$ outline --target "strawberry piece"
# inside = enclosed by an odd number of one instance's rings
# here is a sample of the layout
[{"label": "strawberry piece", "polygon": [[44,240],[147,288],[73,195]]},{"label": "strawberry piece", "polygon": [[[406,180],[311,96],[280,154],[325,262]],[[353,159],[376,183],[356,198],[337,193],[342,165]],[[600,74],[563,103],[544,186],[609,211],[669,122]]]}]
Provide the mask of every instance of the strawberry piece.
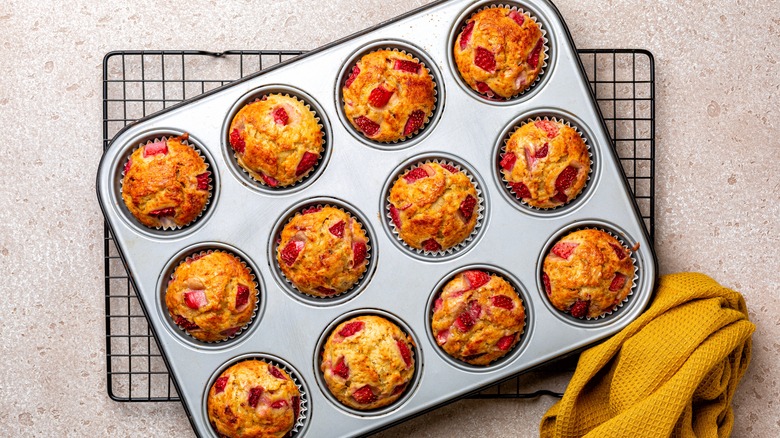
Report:
[{"label": "strawberry piece", "polygon": [[503,169],[511,172],[514,167],[516,163],[517,157],[514,153],[508,152],[503,155],[501,160],[500,165]]},{"label": "strawberry piece", "polygon": [[429,176],[425,169],[421,167],[416,168],[411,170],[405,174],[403,178],[406,182],[410,184],[420,179],[425,178]]},{"label": "strawberry piece", "polygon": [[627,255],[623,248],[621,246],[611,243],[610,244],[610,245],[617,256],[619,260],[621,260],[627,257]]},{"label": "strawberry piece", "polygon": [[132,159],[128,159],[128,160],[125,164],[123,170],[123,171],[126,175],[130,169],[132,165]]},{"label": "strawberry piece", "polygon": [[546,294],[549,296],[551,295],[551,286],[549,277],[546,273],[542,273],[542,278]]},{"label": "strawberry piece", "polygon": [[466,220],[466,222],[470,220],[473,214],[474,209],[477,203],[477,201],[472,195],[468,195],[460,205],[459,209],[462,214]]},{"label": "strawberry piece", "polygon": [[423,248],[425,251],[434,252],[439,251],[441,250],[441,246],[435,239],[431,238],[423,242],[422,243]]},{"label": "strawberry piece", "polygon": [[229,141],[232,148],[238,153],[244,153],[245,149],[245,142],[242,138],[240,133],[238,129],[234,129],[230,135]]},{"label": "strawberry piece", "polygon": [[352,246],[353,254],[353,262],[352,267],[353,269],[363,264],[366,258],[367,252],[367,247],[365,242],[354,242]]},{"label": "strawberry piece", "polygon": [[271,404],[271,408],[276,409],[280,409],[284,408],[288,406],[288,402],[285,400],[280,400],[276,401]]},{"label": "strawberry piece", "polygon": [[470,21],[466,26],[462,32],[461,37],[459,43],[461,50],[465,50],[471,38],[473,30],[475,25],[475,21]]},{"label": "strawberry piece", "polygon": [[278,379],[284,380],[288,380],[287,379],[283,373],[276,367],[272,365],[269,365],[268,368],[269,373],[273,376]]},{"label": "strawberry piece", "polygon": [[381,85],[370,92],[369,98],[369,102],[373,107],[377,108],[381,108],[385,106],[394,93],[394,92],[386,89]]},{"label": "strawberry piece", "polygon": [[561,203],[565,203],[568,202],[568,195],[567,195],[563,192],[559,192],[551,199],[553,199]]},{"label": "strawberry piece", "polygon": [[296,171],[296,176],[299,176],[305,173],[315,165],[319,159],[319,155],[306,151],[303,155],[300,161],[297,166]]},{"label": "strawberry piece", "polygon": [[443,345],[448,339],[450,335],[450,332],[448,328],[437,333],[436,337],[438,345]]},{"label": "strawberry piece", "polygon": [[525,184],[521,182],[517,183],[508,183],[518,198],[531,198],[532,196],[531,192]]},{"label": "strawberry piece", "polygon": [[615,292],[613,291],[618,291],[620,290],[625,286],[626,282],[626,276],[622,274],[618,273],[616,273],[610,285],[609,290]]},{"label": "strawberry piece", "polygon": [[303,250],[304,246],[304,242],[296,240],[289,242],[281,252],[281,258],[288,266],[292,266],[295,262],[298,257],[299,253]]},{"label": "strawberry piece", "polygon": [[175,208],[173,207],[168,207],[149,212],[149,216],[159,217],[175,216]]},{"label": "strawberry piece", "polygon": [[508,310],[512,310],[515,306],[514,303],[510,297],[505,295],[497,295],[491,297],[491,301],[492,305],[498,307],[503,308]]},{"label": "strawberry piece", "polygon": [[445,163],[443,163],[439,165],[445,169],[454,174],[459,172],[459,169],[452,165]]},{"label": "strawberry piece", "polygon": [[338,333],[341,337],[348,337],[353,335],[359,332],[364,328],[365,324],[363,321],[354,321],[346,324]]},{"label": "strawberry piece", "polygon": [[345,84],[345,87],[349,88],[351,84],[352,84],[359,74],[361,70],[360,69],[357,65],[355,65],[352,71]]},{"label": "strawberry piece", "polygon": [[345,226],[345,222],[342,220],[337,223],[329,228],[329,232],[336,237],[341,238],[343,238],[344,234]]},{"label": "strawberry piece", "polygon": [[402,385],[397,385],[394,389],[391,395],[397,395],[403,393],[407,386],[407,384],[400,384]]},{"label": "strawberry piece", "polygon": [[237,284],[237,290],[236,294],[235,303],[236,310],[243,310],[248,303],[249,295],[249,288],[242,284]]},{"label": "strawberry piece", "polygon": [[410,115],[405,125],[404,130],[404,136],[410,135],[417,131],[423,124],[425,117],[425,113],[421,110],[414,110]]},{"label": "strawberry piece", "polygon": [[343,356],[339,358],[336,364],[332,369],[333,373],[345,379],[349,379],[349,367],[345,363],[344,357]]},{"label": "strawberry piece", "polygon": [[570,309],[570,313],[573,317],[578,318],[582,318],[586,316],[588,312],[588,309],[590,305],[590,301],[584,301],[578,299],[572,306]]},{"label": "strawberry piece", "polygon": [[518,13],[516,10],[513,10],[509,12],[508,16],[513,20],[519,25],[522,26],[524,22],[525,19],[523,14]]},{"label": "strawberry piece", "polygon": [[529,168],[533,168],[536,160],[534,153],[532,153],[529,147],[525,147],[524,149],[524,153],[527,165]]},{"label": "strawberry piece", "polygon": [[481,316],[482,310],[481,306],[476,300],[472,300],[468,303],[468,306],[467,310],[471,317],[476,321]]},{"label": "strawberry piece", "polygon": [[476,82],[476,85],[479,92],[484,94],[491,98],[495,97],[497,95],[496,94],[486,83],[482,82]]},{"label": "strawberry piece", "polygon": [[315,289],[319,292],[325,295],[333,295],[337,293],[337,291],[336,290],[327,288],[323,286],[319,286]]},{"label": "strawberry piece", "polygon": [[160,154],[164,155],[168,153],[167,141],[159,141],[148,144],[144,147],[143,156],[144,158]]},{"label": "strawberry piece", "polygon": [[538,120],[533,123],[536,127],[544,131],[545,131],[546,135],[551,139],[555,137],[559,134],[559,129],[557,125],[553,122],[548,120]]},{"label": "strawberry piece", "polygon": [[411,352],[408,346],[405,342],[401,340],[397,340],[397,345],[399,349],[401,355],[407,368],[411,365]]},{"label": "strawberry piece", "polygon": [[207,304],[207,299],[204,290],[198,290],[194,291],[189,291],[184,293],[184,299],[185,303],[189,308],[194,309],[198,309],[203,306]]},{"label": "strawberry piece", "polygon": [[358,403],[363,404],[369,404],[374,402],[378,399],[370,387],[371,386],[366,385],[353,393],[352,396]]},{"label": "strawberry piece", "polygon": [[263,387],[257,386],[259,387],[254,387],[249,390],[248,403],[252,408],[256,408],[258,404],[260,397],[264,391]]},{"label": "strawberry piece", "polygon": [[286,126],[289,121],[289,116],[285,109],[280,106],[275,109],[272,114],[274,119],[275,123],[279,125]]},{"label": "strawberry piece", "polygon": [[319,206],[313,206],[304,209],[300,212],[304,215],[315,213],[321,211],[323,207]]},{"label": "strawberry piece", "polygon": [[300,397],[298,396],[293,396],[291,399],[292,407],[294,415],[294,422],[297,422],[297,418],[299,417],[300,409]]},{"label": "strawberry piece", "polygon": [[394,69],[411,73],[420,74],[421,65],[418,63],[413,61],[396,59],[394,65]]},{"label": "strawberry piece", "polygon": [[175,320],[175,324],[181,327],[186,330],[194,330],[199,328],[200,327],[196,324],[179,315],[177,315]]},{"label": "strawberry piece", "polygon": [[505,351],[509,349],[512,345],[513,344],[515,339],[515,335],[508,335],[501,338],[500,338],[496,345],[500,350]]},{"label": "strawberry piece", "polygon": [[476,289],[488,283],[491,279],[490,275],[482,271],[476,270],[465,271],[464,274],[469,285],[471,289]]},{"label": "strawberry piece", "polygon": [[475,321],[472,317],[468,312],[462,312],[457,318],[455,322],[456,327],[462,332],[467,332],[475,325]]},{"label": "strawberry piece", "polygon": [[400,213],[398,209],[393,205],[391,204],[389,208],[390,212],[391,218],[397,229],[401,227],[401,222]]},{"label": "strawberry piece", "polygon": [[210,172],[206,172],[204,173],[196,176],[197,184],[197,189],[202,190],[208,190]]},{"label": "strawberry piece", "polygon": [[373,137],[378,133],[380,129],[380,125],[365,116],[361,116],[354,119],[355,124],[358,126],[359,130],[369,137]]},{"label": "strawberry piece", "polygon": [[567,166],[558,176],[556,180],[555,185],[556,189],[561,193],[565,192],[573,183],[577,177],[578,171],[575,167],[571,166]]},{"label": "strawberry piece", "polygon": [[233,327],[235,328],[231,328],[223,330],[219,333],[227,337],[231,337],[233,336],[241,330],[241,327]]},{"label": "strawberry piece", "polygon": [[217,379],[214,385],[215,393],[218,394],[223,392],[229,379],[229,376],[222,376]]},{"label": "strawberry piece", "polygon": [[259,174],[263,180],[266,184],[267,185],[271,187],[275,187],[278,186],[279,182],[274,178],[270,176],[263,173]]},{"label": "strawberry piece", "polygon": [[578,243],[568,242],[559,242],[552,248],[551,252],[561,258],[568,260],[575,248],[576,248],[580,245]]},{"label": "strawberry piece", "polygon": [[443,299],[441,298],[437,298],[434,303],[434,312],[436,312],[440,310],[443,305]]},{"label": "strawberry piece", "polygon": [[540,55],[543,45],[543,39],[539,38],[534,48],[529,55],[527,61],[530,67],[534,69],[538,66],[539,62]]},{"label": "strawberry piece", "polygon": [[541,149],[536,150],[534,157],[538,159],[544,158],[548,155],[549,151],[549,147],[548,143],[545,143]]},{"label": "strawberry piece", "polygon": [[474,62],[477,66],[486,71],[491,73],[495,72],[496,66],[496,62],[495,57],[493,53],[487,49],[482,47],[477,47],[475,54]]}]

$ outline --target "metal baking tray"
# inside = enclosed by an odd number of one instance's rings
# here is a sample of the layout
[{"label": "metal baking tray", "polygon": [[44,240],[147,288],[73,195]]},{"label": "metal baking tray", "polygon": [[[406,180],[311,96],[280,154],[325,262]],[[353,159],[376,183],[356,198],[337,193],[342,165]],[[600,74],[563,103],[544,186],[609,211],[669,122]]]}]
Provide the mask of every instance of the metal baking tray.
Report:
[{"label": "metal baking tray", "polygon": [[[507,102],[488,102],[469,91],[460,78],[449,54],[462,22],[476,10],[494,2],[451,1],[438,2],[203,95],[132,124],[118,134],[102,158],[96,181],[100,204],[195,431],[202,436],[215,436],[205,413],[205,395],[219,371],[238,358],[253,355],[267,357],[293,370],[308,399],[306,421],[296,436],[355,436],[384,428],[593,343],[619,331],[639,315],[650,300],[656,274],[656,262],[649,239],[612,147],[565,23],[552,3],[540,1],[500,2],[519,7],[535,16],[545,29],[549,47],[547,66],[541,81],[521,98]],[[237,102],[261,87],[289,90],[312,100],[323,123],[330,147],[316,173],[291,190],[274,193],[254,183],[238,170],[227,145],[225,127]],[[443,258],[426,258],[403,249],[394,238],[384,211],[385,187],[404,163],[426,158],[449,158],[470,168],[483,193],[485,217],[478,236],[464,250]],[[372,264],[359,291],[332,301],[310,300],[294,292],[282,281],[273,257],[273,231],[293,208],[315,201],[345,206],[364,222],[372,241]],[[388,408],[369,412],[351,411],[332,399],[319,374],[319,346],[329,326],[355,313],[382,313],[401,323],[416,341],[416,377],[404,396]],[[438,105],[434,120],[414,140],[379,146],[363,139],[343,120],[338,92],[350,60],[370,47],[398,47],[416,54],[432,70],[438,85]],[[527,307],[526,329],[520,344],[505,358],[488,367],[474,368],[452,361],[438,348],[429,331],[430,302],[441,283],[455,272],[476,266],[501,273],[513,282]],[[125,210],[119,194],[120,169],[133,149],[150,137],[187,132],[212,166],[214,190],[208,211],[195,224],[175,232],[159,232],[140,227]],[[261,306],[251,327],[232,341],[206,345],[184,335],[171,322],[161,300],[170,270],[182,256],[206,248],[226,248],[246,258],[261,288]],[[605,228],[640,246],[634,255],[639,274],[633,294],[625,305],[606,318],[581,322],[553,309],[544,295],[540,277],[541,261],[555,239],[568,230],[582,226]],[[506,132],[517,122],[538,116],[559,116],[575,124],[588,140],[595,164],[586,191],[567,206],[548,211],[530,210],[517,203],[500,183],[496,158]]]}]

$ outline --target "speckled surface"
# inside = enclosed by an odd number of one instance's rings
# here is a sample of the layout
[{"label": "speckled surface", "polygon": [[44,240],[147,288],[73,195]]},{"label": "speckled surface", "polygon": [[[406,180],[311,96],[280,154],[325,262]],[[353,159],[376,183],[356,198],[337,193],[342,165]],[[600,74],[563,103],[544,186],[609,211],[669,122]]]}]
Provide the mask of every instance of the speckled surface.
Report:
[{"label": "speckled surface", "polygon": [[[130,1],[120,7],[98,1],[42,6],[32,1],[5,0],[0,5],[0,262],[0,337],[5,340],[0,357],[0,436],[188,436],[193,433],[179,403],[121,404],[107,398],[104,327],[102,218],[93,189],[101,147],[101,59],[107,51],[121,49],[201,49],[217,51],[238,48],[310,49],[427,3],[419,0],[257,1]],[[558,0],[578,47],[637,47],[650,49],[656,57],[657,103],[657,250],[661,273],[700,270],[745,295],[756,330],[752,363],[735,399],[735,436],[773,437],[780,426],[780,340],[777,249],[780,245],[780,121],[780,9],[773,0],[751,2],[631,1]],[[380,436],[537,436],[539,418],[552,403],[550,398],[527,400],[460,401],[385,432]],[[529,387],[565,388],[567,374],[529,377]]]}]

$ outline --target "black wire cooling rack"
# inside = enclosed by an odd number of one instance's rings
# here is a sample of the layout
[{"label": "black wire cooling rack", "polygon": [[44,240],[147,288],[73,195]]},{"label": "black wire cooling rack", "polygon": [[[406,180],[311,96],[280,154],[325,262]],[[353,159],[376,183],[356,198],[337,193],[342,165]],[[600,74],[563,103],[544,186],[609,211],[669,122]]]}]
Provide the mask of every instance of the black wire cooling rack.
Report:
[{"label": "black wire cooling rack", "polygon": [[[113,136],[125,126],[141,118],[260,70],[299,55],[300,51],[232,51],[217,53],[198,51],[119,51],[106,54],[103,65],[103,151],[107,149]],[[633,193],[652,241],[654,237],[654,132],[655,114],[654,91],[654,61],[651,53],[645,50],[623,49],[578,50],[580,57]],[[107,388],[111,399],[126,402],[159,401],[179,401],[178,396],[116,247],[108,226],[104,225]],[[492,387],[470,397],[475,398],[525,398],[555,393],[545,390],[527,393],[518,376],[506,382]],[[570,361],[556,365],[557,369],[574,367]]]}]

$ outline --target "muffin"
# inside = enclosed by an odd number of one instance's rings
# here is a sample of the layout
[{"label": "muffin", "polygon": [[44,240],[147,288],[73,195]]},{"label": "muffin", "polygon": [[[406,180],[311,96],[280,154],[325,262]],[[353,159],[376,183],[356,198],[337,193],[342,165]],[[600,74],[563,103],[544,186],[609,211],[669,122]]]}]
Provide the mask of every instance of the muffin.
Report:
[{"label": "muffin", "polygon": [[396,325],[380,316],[366,315],[353,318],[338,325],[330,335],[324,347],[320,369],[323,373],[325,382],[329,390],[340,402],[349,407],[360,410],[369,410],[386,406],[397,400],[405,390],[412,379],[414,373],[413,340]]},{"label": "muffin", "polygon": [[280,187],[292,185],[306,176],[319,160],[323,149],[323,133],[315,114],[302,102],[293,97],[279,94],[268,94],[240,109],[233,119],[229,129],[229,142],[234,151],[239,165],[255,179],[271,187]]},{"label": "muffin", "polygon": [[586,185],[590,171],[590,158],[588,149],[581,135],[571,126],[555,120],[538,120],[524,124],[511,135],[505,147],[505,151],[501,156],[500,166],[503,177],[517,198],[534,207],[543,208],[552,208],[563,205],[576,197]]},{"label": "muffin", "polygon": [[477,270],[470,270],[459,274],[445,285],[439,297],[435,300],[431,328],[437,343],[450,356],[473,365],[487,365],[507,354],[519,341],[524,330],[525,314],[523,303],[511,285],[500,276]]},{"label": "muffin", "polygon": [[301,292],[318,297],[329,297],[345,292],[357,283],[367,268],[368,239],[359,222],[340,209],[328,206],[309,207],[296,215],[283,227],[277,250],[277,261],[285,277]]},{"label": "muffin", "polygon": [[237,363],[224,371],[208,391],[207,410],[210,423],[219,435],[229,437],[275,437],[279,438],[288,436],[295,425],[300,412],[300,401],[301,395],[298,388],[289,375],[283,370],[262,360],[247,360]]},{"label": "muffin", "polygon": [[433,252],[450,248],[464,241],[472,232],[477,224],[478,214],[478,195],[475,187],[470,178],[457,168],[445,163],[428,162],[407,172],[396,181],[390,190],[389,205],[391,219],[400,239],[413,248]]},{"label": "muffin", "polygon": [[410,136],[422,128],[432,114],[435,104],[435,85],[429,70],[410,55],[400,51],[380,50],[364,55],[353,68],[342,89],[345,115],[351,124],[368,138],[380,142],[393,142]]},{"label": "muffin", "polygon": [[124,166],[122,186],[122,199],[133,216],[145,226],[155,228],[175,228],[187,225],[196,219],[205,209],[210,195],[209,189],[210,177],[205,160],[190,146],[184,143],[188,138],[188,133],[178,137],[165,138],[151,142],[135,150]]},{"label": "muffin", "polygon": [[505,7],[492,7],[478,12],[472,16],[456,39],[453,50],[455,62],[462,77],[469,86],[476,91],[491,98],[496,97],[507,99],[525,91],[534,83],[541,72],[545,57],[543,33],[536,21],[527,15],[516,10]]},{"label": "muffin", "polygon": [[586,229],[573,232],[560,239],[545,257],[542,276],[545,290],[551,302],[556,308],[577,318],[596,318],[614,310],[626,299],[633,285],[634,267],[629,251],[615,238],[602,230]]},{"label": "muffin", "polygon": [[221,251],[197,253],[177,266],[167,287],[165,299],[169,313],[174,322],[195,338],[207,342],[224,340],[236,334],[251,321],[257,304],[257,288],[249,270],[241,260],[235,256]]}]

